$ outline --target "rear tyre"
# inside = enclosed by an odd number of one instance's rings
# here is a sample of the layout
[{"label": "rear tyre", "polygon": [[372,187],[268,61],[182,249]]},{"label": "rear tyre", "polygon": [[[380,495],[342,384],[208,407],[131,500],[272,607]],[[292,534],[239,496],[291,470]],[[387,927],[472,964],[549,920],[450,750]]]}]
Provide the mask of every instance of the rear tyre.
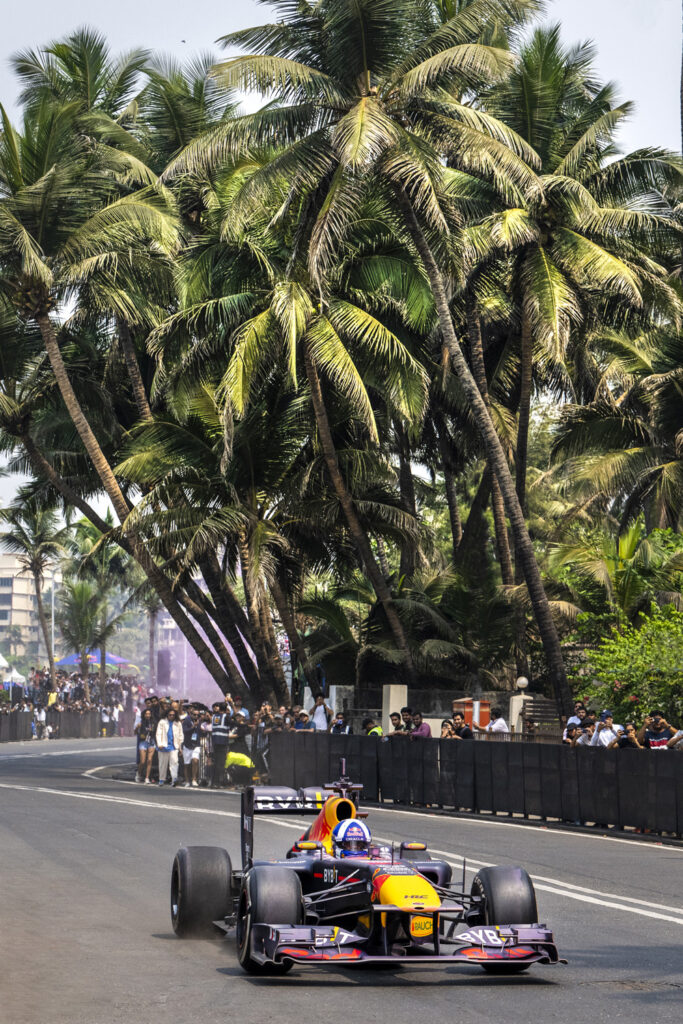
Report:
[{"label": "rear tyre", "polygon": [[240,964],[247,973],[262,975],[283,975],[294,965],[290,962],[281,964],[260,964],[250,956],[252,925],[259,924],[296,926],[303,923],[304,914],[301,883],[295,870],[274,866],[262,865],[252,868],[243,881],[237,913],[237,951]]},{"label": "rear tyre", "polygon": [[[527,872],[522,867],[508,866],[482,868],[473,879],[471,894],[485,898],[483,913],[480,923],[487,925],[525,924],[537,923],[538,915],[534,886]],[[492,974],[518,974],[528,969],[531,964],[505,963],[507,964],[482,965],[486,972]]]},{"label": "rear tyre", "polygon": [[232,911],[232,867],[230,857],[226,850],[216,847],[191,846],[180,848],[173,862],[171,885],[171,916],[174,932],[181,938],[210,938],[216,935],[212,922],[227,917]]}]

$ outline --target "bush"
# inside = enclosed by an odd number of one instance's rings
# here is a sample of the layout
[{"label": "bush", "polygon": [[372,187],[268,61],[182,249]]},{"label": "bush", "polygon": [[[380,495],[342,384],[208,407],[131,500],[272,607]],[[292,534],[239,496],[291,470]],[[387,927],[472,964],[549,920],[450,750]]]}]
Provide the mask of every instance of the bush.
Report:
[{"label": "bush", "polygon": [[603,640],[596,649],[586,653],[585,665],[580,674],[575,672],[572,679],[575,692],[590,701],[591,705],[612,710],[616,721],[640,720],[653,708],[660,708],[672,724],[679,724],[683,718],[683,613],[670,605],[662,609],[653,605],[648,617],[643,619],[640,628],[626,626],[620,631],[614,629],[611,636]]}]

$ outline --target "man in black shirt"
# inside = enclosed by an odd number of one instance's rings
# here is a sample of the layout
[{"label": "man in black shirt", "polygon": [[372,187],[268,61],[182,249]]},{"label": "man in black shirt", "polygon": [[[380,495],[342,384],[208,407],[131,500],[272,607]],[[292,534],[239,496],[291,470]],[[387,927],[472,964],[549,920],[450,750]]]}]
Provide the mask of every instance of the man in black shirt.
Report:
[{"label": "man in black shirt", "polygon": [[453,724],[454,734],[453,738],[465,740],[474,740],[474,735],[472,731],[466,724],[462,712],[456,712],[453,717]]}]

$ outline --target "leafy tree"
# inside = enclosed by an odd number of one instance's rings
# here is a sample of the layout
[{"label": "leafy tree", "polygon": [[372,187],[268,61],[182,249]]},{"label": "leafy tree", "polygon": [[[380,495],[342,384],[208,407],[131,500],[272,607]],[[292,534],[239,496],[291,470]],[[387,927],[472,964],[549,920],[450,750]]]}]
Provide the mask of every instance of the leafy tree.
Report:
[{"label": "leafy tree", "polygon": [[57,620],[64,640],[69,650],[73,651],[79,655],[81,676],[84,682],[86,700],[90,698],[88,675],[89,670],[88,653],[99,647],[105,649],[108,641],[124,620],[125,612],[109,617],[106,612],[105,601],[100,594],[97,585],[87,580],[73,580],[65,580],[60,596],[60,605]]},{"label": "leafy tree", "polygon": [[603,639],[596,649],[587,652],[586,663],[573,678],[575,691],[590,700],[592,704],[612,710],[616,720],[621,722],[641,717],[656,708],[662,709],[665,715],[676,722],[683,717],[683,613],[670,605],[663,608],[653,607],[639,628],[627,625],[621,631],[613,630],[611,637]]}]

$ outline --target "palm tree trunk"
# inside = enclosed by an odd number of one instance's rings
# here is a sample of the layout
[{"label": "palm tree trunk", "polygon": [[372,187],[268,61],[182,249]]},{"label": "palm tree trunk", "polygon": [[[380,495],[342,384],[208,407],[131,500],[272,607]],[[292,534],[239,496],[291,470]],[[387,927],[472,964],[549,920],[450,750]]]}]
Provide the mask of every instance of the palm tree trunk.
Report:
[{"label": "palm tree trunk", "polygon": [[526,483],[528,456],[528,443],[533,366],[533,339],[530,325],[527,317],[523,314],[521,331],[520,372],[520,394],[518,414],[518,428],[515,460],[516,476],[516,488],[521,509],[526,515]]},{"label": "palm tree trunk", "polygon": [[457,551],[462,540],[463,528],[458,506],[456,480],[446,427],[443,417],[439,411],[434,414],[434,425],[441,457],[441,464],[444,477],[445,489],[452,540],[452,561],[455,566]]},{"label": "palm tree trunk", "polygon": [[[94,525],[103,533],[110,533],[111,527],[96,512],[61,476],[48,461],[36,445],[30,434],[26,433],[19,435],[37,477],[44,476],[68,504],[76,508]],[[120,545],[130,554],[130,549],[124,544]]]},{"label": "palm tree trunk", "polygon": [[488,409],[465,359],[454,330],[443,279],[427,241],[421,229],[408,196],[399,185],[396,192],[406,225],[415,244],[430,282],[443,338],[448,350],[453,369],[468,400],[486,448],[489,464],[499,483],[513,535],[517,555],[521,559],[531,601],[547,661],[549,674],[560,713],[567,714],[571,712],[572,700],[558,635],[517,494],[504,451]]},{"label": "palm tree trunk", "polygon": [[269,588],[276,606],[279,616],[288,638],[291,650],[295,651],[299,663],[312,693],[316,696],[318,689],[318,685],[313,674],[307,666],[308,655],[303,640],[295,623],[294,616],[285,595],[276,579],[270,579]]},{"label": "palm tree trunk", "polygon": [[[515,483],[520,505],[525,516],[527,515],[526,484],[528,461],[528,442],[533,374],[533,338],[528,317],[523,313],[520,340],[520,394],[518,412],[518,426],[515,457]],[[516,639],[515,652],[517,675],[530,678],[530,671],[527,650],[525,613],[522,607],[516,607],[514,614]],[[523,571],[519,558],[515,558],[515,583],[519,586],[523,581]]]},{"label": "palm tree trunk", "polygon": [[254,652],[256,656],[259,672],[260,682],[257,700],[274,700],[277,689],[276,681],[272,672],[272,668],[267,650],[268,641],[263,629],[257,589],[257,581],[252,579],[251,560],[246,534],[242,531],[238,541],[241,571],[250,624]]},{"label": "palm tree trunk", "polygon": [[395,608],[389,587],[374,556],[367,536],[360,522],[350,493],[342,476],[322,392],[319,376],[309,349],[306,345],[304,353],[307,376],[311,392],[311,397],[323,454],[333,487],[345,516],[349,530],[374,590],[384,610],[395,643],[402,656],[405,675],[408,682],[413,683],[415,679],[415,670],[403,627]]},{"label": "palm tree trunk", "polygon": [[[50,363],[64,403],[92,463],[111,501],[120,523],[124,525],[131,508],[120,488],[113,472],[82,410],[69,379],[61,354],[56,334],[49,316],[43,314],[36,317]],[[141,542],[134,534],[126,532],[125,536],[130,546],[132,554],[147,576],[174,621],[213,678],[223,690],[228,681],[228,677],[208,645],[194,627],[174,596],[169,580],[153,560]]]},{"label": "palm tree trunk", "polygon": [[[33,576],[36,595],[36,601],[39,621],[45,644],[48,660],[50,672],[50,687],[53,692],[57,690],[56,681],[56,675],[53,649],[42,597],[42,580],[39,573],[34,572]],[[52,585],[54,588],[54,578]]]},{"label": "palm tree trunk", "polygon": [[487,533],[487,523],[484,513],[489,501],[491,490],[491,472],[487,463],[484,470],[475,495],[471,503],[467,519],[464,525],[462,538],[456,553],[456,567],[468,572],[476,568],[482,553]]},{"label": "palm tree trunk", "polygon": [[[414,482],[412,473],[410,445],[407,434],[399,422],[395,422],[394,426],[397,442],[399,461],[399,487],[402,509],[417,520],[417,511]],[[413,537],[408,537],[401,540],[399,572],[399,577],[409,577],[414,574],[417,562],[416,557],[416,545]]]},{"label": "palm tree trunk", "polygon": [[285,703],[289,695],[283,665],[278,651],[277,642],[270,606],[264,589],[259,587],[259,609],[262,632],[266,640],[266,649],[269,659],[269,666],[274,683],[276,702],[278,706]]},{"label": "palm tree trunk", "polygon": [[214,606],[215,621],[225,636],[233,651],[245,680],[251,690],[258,691],[260,684],[260,678],[250,650],[247,645],[251,630],[247,618],[225,579],[215,556],[209,555],[199,560],[199,566],[206,584]]},{"label": "palm tree trunk", "polygon": [[210,603],[197,584],[191,579],[186,581],[185,586],[186,593],[180,593],[180,600],[184,607],[195,620],[206,635],[220,662],[224,673],[230,684],[231,689],[243,695],[244,687],[244,680],[205,608],[205,603]]},{"label": "palm tree trunk", "polygon": [[80,671],[83,682],[85,700],[89,702],[90,700],[89,671],[89,667],[87,655],[87,651],[84,647],[80,652]]},{"label": "palm tree trunk", "polygon": [[380,535],[375,535],[375,541],[377,552],[378,562],[384,578],[388,581],[391,575],[391,571],[386,552],[386,547],[383,539]]},{"label": "palm tree trunk", "polygon": [[123,525],[131,509],[101,448],[84,414],[71,384],[61,354],[55,330],[49,316],[42,314],[36,318],[53,372],[68,413],[83,443],[87,453],[113,505],[119,520]]},{"label": "palm tree trunk", "polygon": [[151,689],[156,690],[156,639],[157,613],[157,609],[151,609],[148,614],[149,638],[149,644],[148,649],[149,655],[149,685]]},{"label": "palm tree trunk", "polygon": [[[466,299],[467,311],[468,334],[470,345],[470,356],[473,376],[490,417],[490,399],[486,374],[481,331],[481,323],[475,299],[469,292]],[[504,504],[497,476],[493,473],[491,477],[491,502],[496,542],[503,586],[512,586],[514,581],[512,561],[506,522]]]},{"label": "palm tree trunk", "polygon": [[132,336],[128,324],[123,320],[119,320],[119,340],[126,364],[128,374],[136,406],[141,420],[148,422],[153,422],[153,416],[142,377]]}]

